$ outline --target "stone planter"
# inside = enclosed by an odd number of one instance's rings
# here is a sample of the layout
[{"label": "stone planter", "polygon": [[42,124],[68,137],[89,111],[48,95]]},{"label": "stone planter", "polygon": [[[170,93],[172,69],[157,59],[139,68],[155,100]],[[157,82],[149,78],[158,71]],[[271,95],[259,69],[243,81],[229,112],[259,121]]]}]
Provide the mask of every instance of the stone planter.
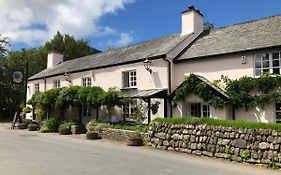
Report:
[{"label": "stone planter", "polygon": [[62,135],[69,135],[70,133],[70,127],[60,127],[59,130],[59,134]]},{"label": "stone planter", "polygon": [[129,146],[142,146],[143,145],[143,141],[142,138],[129,138],[127,144]]},{"label": "stone planter", "polygon": [[97,132],[87,132],[86,135],[86,139],[91,140],[101,139],[100,138],[99,133]]},{"label": "stone planter", "polygon": [[19,124],[18,124],[17,128],[20,129],[27,129],[27,127],[26,123],[21,123]]},{"label": "stone planter", "polygon": [[38,127],[37,125],[29,125],[28,128],[29,131],[37,131]]},{"label": "stone planter", "polygon": [[84,134],[86,131],[85,127],[82,125],[72,125],[71,128],[71,133],[74,134]]}]

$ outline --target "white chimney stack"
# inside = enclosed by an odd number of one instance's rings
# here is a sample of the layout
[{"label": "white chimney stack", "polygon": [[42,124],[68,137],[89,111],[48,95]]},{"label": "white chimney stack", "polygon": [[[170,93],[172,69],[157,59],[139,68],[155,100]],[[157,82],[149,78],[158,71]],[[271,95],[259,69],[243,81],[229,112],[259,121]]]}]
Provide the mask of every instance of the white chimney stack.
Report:
[{"label": "white chimney stack", "polygon": [[186,10],[181,13],[182,17],[182,31],[181,35],[184,36],[182,35],[196,34],[200,34],[203,30],[204,26],[204,22],[203,18],[204,16],[200,13],[201,12],[192,5],[190,5],[187,10]]},{"label": "white chimney stack", "polygon": [[47,61],[47,68],[50,68],[59,64],[63,62],[63,55],[59,53],[54,52],[50,52],[49,54],[48,52]]}]

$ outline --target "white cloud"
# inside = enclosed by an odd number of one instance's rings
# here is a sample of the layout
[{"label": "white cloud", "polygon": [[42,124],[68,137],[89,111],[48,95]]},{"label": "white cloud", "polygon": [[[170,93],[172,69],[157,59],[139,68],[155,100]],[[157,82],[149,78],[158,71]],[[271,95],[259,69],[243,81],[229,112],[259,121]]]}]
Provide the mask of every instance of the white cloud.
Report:
[{"label": "white cloud", "polygon": [[[134,2],[134,0],[0,0],[0,19],[1,23],[0,28],[0,33],[4,36],[8,36],[12,42],[22,42],[31,45],[39,44],[48,40],[58,31],[70,34],[76,37],[101,36],[111,34],[118,34],[118,32],[108,26],[99,26],[99,20],[103,15],[111,13],[116,13],[117,10],[124,9],[126,4]],[[125,45],[133,40],[131,35],[125,33],[121,33],[117,45]]]},{"label": "white cloud", "polygon": [[127,33],[121,33],[118,39],[116,40],[111,40],[107,41],[106,46],[109,47],[117,48],[122,46],[126,46],[133,41],[133,38],[131,34]]}]

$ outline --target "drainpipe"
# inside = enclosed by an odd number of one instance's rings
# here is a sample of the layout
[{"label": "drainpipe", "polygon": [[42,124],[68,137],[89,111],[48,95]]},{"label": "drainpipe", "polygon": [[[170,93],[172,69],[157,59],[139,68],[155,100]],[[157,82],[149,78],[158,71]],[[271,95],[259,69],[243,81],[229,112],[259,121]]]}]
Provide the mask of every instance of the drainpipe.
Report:
[{"label": "drainpipe", "polygon": [[44,92],[46,92],[46,77],[43,78],[44,82]]},{"label": "drainpipe", "polygon": [[170,108],[170,117],[171,119],[173,114],[172,107],[172,103],[170,98],[171,92],[171,61],[169,60],[165,57],[162,59],[167,62],[168,68],[168,100]]},{"label": "drainpipe", "polygon": [[236,108],[233,104],[232,106],[232,119],[235,120],[235,110]]}]

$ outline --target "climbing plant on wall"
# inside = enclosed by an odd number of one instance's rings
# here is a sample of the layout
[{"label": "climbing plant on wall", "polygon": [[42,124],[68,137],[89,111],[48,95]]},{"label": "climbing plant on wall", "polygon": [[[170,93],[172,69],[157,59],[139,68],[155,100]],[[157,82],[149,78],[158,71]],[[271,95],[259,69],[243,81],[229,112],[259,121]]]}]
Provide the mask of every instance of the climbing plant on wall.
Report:
[{"label": "climbing plant on wall", "polygon": [[224,104],[228,103],[226,102],[228,101],[222,98],[223,97],[218,96],[217,92],[214,90],[206,83],[197,78],[194,74],[190,74],[189,76],[186,76],[183,82],[177,90],[176,89],[173,95],[173,100],[185,100],[186,96],[190,95],[191,94],[195,94],[202,98],[204,101],[209,102],[209,104],[215,107],[216,108],[223,108]]},{"label": "climbing plant on wall", "polygon": [[263,74],[262,76],[255,78],[245,76],[235,80],[232,80],[225,76],[222,76],[221,79],[214,81],[214,84],[222,86],[225,90],[225,94],[230,97],[228,99],[224,99],[215,94],[208,84],[198,79],[195,75],[191,74],[192,75],[187,76],[180,87],[176,89],[174,93],[173,100],[183,100],[190,94],[196,94],[211,105],[218,108],[222,108],[224,104],[232,105],[237,108],[239,107],[247,110],[251,109],[255,107],[264,107],[265,104],[273,102],[281,102],[281,76],[279,75]]}]

